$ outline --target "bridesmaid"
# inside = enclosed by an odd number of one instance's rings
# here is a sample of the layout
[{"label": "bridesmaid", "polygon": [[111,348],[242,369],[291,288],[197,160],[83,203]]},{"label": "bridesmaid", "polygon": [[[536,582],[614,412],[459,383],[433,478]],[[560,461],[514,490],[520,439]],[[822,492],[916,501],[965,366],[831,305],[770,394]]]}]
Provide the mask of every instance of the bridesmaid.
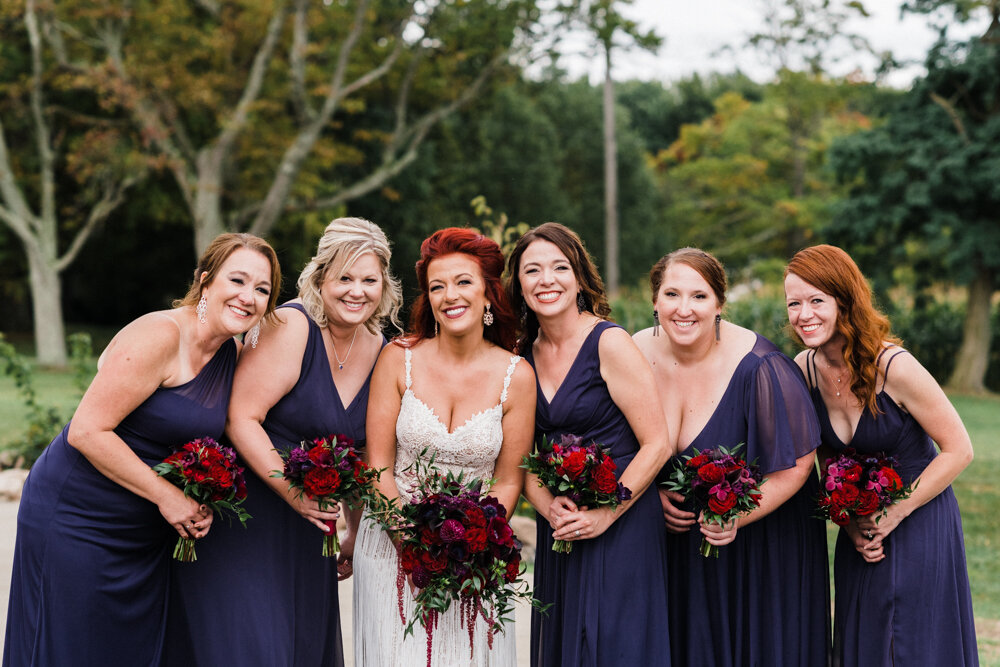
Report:
[{"label": "bridesmaid", "polygon": [[836,664],[848,667],[860,665],[978,665],[977,646],[959,509],[950,484],[972,460],[974,450],[961,419],[932,376],[891,336],[889,320],[873,306],[870,288],[854,261],[840,248],[819,244],[796,253],[786,269],[784,282],[789,321],[797,337],[809,348],[795,358],[807,377],[820,422],[823,445],[837,452],[849,446],[862,453],[884,452],[898,458],[898,471],[906,483],[920,481],[910,497],[892,505],[878,521],[871,516],[852,522],[839,531],[834,564],[835,584],[834,647]]},{"label": "bridesmaid", "polygon": [[[655,264],[650,275],[654,307],[654,327],[639,332],[633,337],[653,369],[666,418],[674,428],[680,452],[741,445],[747,460],[758,462],[765,477],[760,507],[725,528],[699,521],[677,492],[659,491],[668,533],[667,545],[670,580],[669,613],[674,664],[693,666],[796,665],[815,667],[829,664],[829,579],[824,525],[810,515],[819,481],[814,471],[814,451],[819,443],[818,427],[800,371],[769,340],[720,317],[725,302],[726,274],[714,256],[690,247],[671,252]],[[704,536],[710,544],[723,545],[718,559],[701,557],[698,548]]]},{"label": "bridesmaid", "polygon": [[3,665],[159,665],[164,642],[170,558],[177,536],[203,538],[212,524],[212,513],[150,470],[179,446],[198,437],[221,438],[239,344],[233,338],[272,316],[281,278],[276,254],[264,240],[247,234],[226,234],[216,237],[199,260],[189,292],[172,310],[152,312],[137,319],[118,332],[99,359],[97,373],[68,425],[45,450],[27,477],[20,502]]},{"label": "bridesmaid", "polygon": [[[525,329],[518,346],[537,374],[536,442],[570,433],[609,447],[622,483],[632,491],[632,499],[614,509],[577,507],[565,496],[556,497],[538,485],[537,477],[528,474],[524,492],[540,515],[534,577],[536,597],[552,606],[545,615],[532,610],[531,665],[670,665],[665,540],[656,492],[644,493],[670,454],[666,428],[651,371],[625,331],[605,319],[610,312],[599,274],[577,235],[559,223],[546,223],[527,232],[517,243],[508,263],[511,304],[522,313]],[[573,552],[564,554],[551,551],[554,538],[573,542]]]},{"label": "bridesmaid", "polygon": [[[249,468],[246,508],[253,517],[246,526],[218,526],[202,547],[196,564],[176,564],[172,593],[168,664],[193,665],[343,666],[344,662],[337,595],[337,559],[321,556],[323,521],[338,519],[335,509],[320,510],[316,501],[297,497],[284,480],[269,475],[284,466],[275,448],[291,448],[302,440],[342,433],[363,446],[369,384],[374,363],[385,341],[381,332],[385,319],[396,325],[401,291],[389,268],[391,252],[385,235],[377,225],[357,217],[332,220],[319,241],[317,252],[298,278],[299,297],[277,308],[276,324],[263,328],[257,348],[244,355],[236,372],[226,431]],[[339,559],[342,577],[350,576],[356,520],[350,520]]]}]

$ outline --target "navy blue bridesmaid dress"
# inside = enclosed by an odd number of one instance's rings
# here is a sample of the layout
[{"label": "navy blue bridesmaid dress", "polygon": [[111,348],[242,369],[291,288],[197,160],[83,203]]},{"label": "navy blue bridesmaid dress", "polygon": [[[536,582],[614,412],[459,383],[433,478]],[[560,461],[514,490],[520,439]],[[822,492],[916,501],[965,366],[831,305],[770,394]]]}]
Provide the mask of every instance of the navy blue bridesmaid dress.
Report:
[{"label": "navy blue bridesmaid dress", "polygon": [[[834,661],[838,666],[945,665],[979,665],[960,513],[951,485],[906,518],[884,539],[885,558],[877,563],[866,563],[843,528],[839,531],[834,559]],[[815,384],[815,353],[807,366],[814,403],[820,419],[823,443],[838,452],[849,446],[862,453],[884,452],[897,458],[897,469],[906,484],[911,483],[937,454],[936,447],[914,417],[902,410],[883,389],[876,395],[877,418],[865,409],[849,444],[841,441],[831,426],[825,404]],[[904,352],[896,349],[886,363],[886,378],[894,356]]]},{"label": "navy blue bridesmaid dress", "polygon": [[[179,536],[153,504],[107,478],[67,441],[68,424],[33,466],[25,484],[20,503],[3,664],[7,666],[38,665],[54,666],[159,665],[164,644],[171,552]],[[158,389],[117,426],[115,431],[143,461],[153,467],[171,453],[174,447],[200,437],[222,437],[236,358],[236,343],[229,339],[192,380],[176,387]]]},{"label": "navy blue bridesmaid dress", "polygon": [[[664,546],[665,530],[656,489],[649,487],[605,533],[594,539],[573,542],[573,551],[567,554],[552,552],[552,527],[540,516],[537,525],[537,548],[534,569],[534,593],[541,601],[552,605],[544,615],[532,609],[530,664],[534,667],[565,665],[574,667],[620,665],[667,666],[671,665],[669,629],[667,619],[667,557]],[[602,332],[616,325],[600,321],[588,336],[560,387],[550,402],[545,398],[539,385],[536,413],[536,442],[544,435],[551,439],[570,433],[609,447],[619,477],[638,451],[639,444],[626,419],[612,399],[600,372],[599,341]],[[530,349],[525,357],[534,365]]]},{"label": "navy blue bridesmaid dress", "polygon": [[[207,537],[199,541],[197,563],[174,563],[166,664],[187,667],[194,665],[234,665],[270,667],[340,667],[344,662],[338,597],[337,558],[321,556],[322,532],[299,514],[248,469],[246,509],[253,516],[244,526],[216,521]],[[263,426],[275,448],[290,449],[306,439],[341,434],[354,439],[357,446],[364,445],[366,412],[371,375],[349,405],[344,406],[334,382],[320,328],[310,318],[308,337],[297,384],[269,410]],[[306,312],[300,304],[291,303],[280,306]]]},{"label": "navy blue bridesmaid dress", "polygon": [[[804,487],[768,516],[739,530],[735,541],[719,549],[719,559],[700,556],[698,549],[703,536],[696,527],[684,534],[667,533],[670,584],[669,610],[674,664],[695,667],[744,667],[782,665],[821,667],[828,665],[830,648],[829,579],[824,522],[813,518],[813,499],[818,490],[818,477],[811,473]],[[743,442],[742,455],[760,466],[764,475],[793,467],[797,459],[817,449],[820,433],[800,369],[768,340],[758,335],[754,348],[740,361],[711,419],[681,454],[722,446],[730,449]]]}]

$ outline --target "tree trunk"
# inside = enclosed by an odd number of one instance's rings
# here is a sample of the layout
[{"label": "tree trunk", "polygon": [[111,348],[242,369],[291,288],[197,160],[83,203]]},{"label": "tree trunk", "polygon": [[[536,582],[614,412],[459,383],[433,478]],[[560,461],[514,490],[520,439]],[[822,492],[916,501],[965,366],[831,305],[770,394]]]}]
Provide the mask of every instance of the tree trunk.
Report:
[{"label": "tree trunk", "polygon": [[47,257],[43,249],[35,245],[25,244],[29,268],[29,280],[32,299],[35,344],[38,364],[45,366],[64,367],[68,364],[65,344],[65,331],[61,303],[61,280],[54,258]]},{"label": "tree trunk", "polygon": [[222,180],[223,162],[221,152],[213,146],[200,151],[197,158],[197,181],[196,190],[192,199],[194,203],[193,217],[194,227],[195,255],[197,259],[214,238],[226,230],[223,220],[222,205]]},{"label": "tree trunk", "polygon": [[606,264],[605,268],[606,288],[609,298],[617,296],[619,289],[619,235],[617,189],[617,145],[615,129],[615,113],[614,86],[611,76],[611,44],[605,44],[606,71],[603,94],[605,217],[605,244]]},{"label": "tree trunk", "polygon": [[981,268],[968,288],[967,310],[963,328],[963,340],[957,355],[955,367],[946,385],[951,391],[982,393],[986,391],[984,381],[988,365],[991,336],[990,320],[993,289],[993,276],[991,272]]}]

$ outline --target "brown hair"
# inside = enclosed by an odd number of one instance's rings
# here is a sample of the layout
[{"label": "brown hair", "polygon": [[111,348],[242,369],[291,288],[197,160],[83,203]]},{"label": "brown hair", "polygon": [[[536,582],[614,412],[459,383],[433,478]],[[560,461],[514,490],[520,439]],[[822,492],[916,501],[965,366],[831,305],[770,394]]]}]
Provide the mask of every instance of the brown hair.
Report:
[{"label": "brown hair", "polygon": [[[794,274],[808,284],[833,297],[838,308],[836,328],[846,341],[842,356],[850,374],[850,389],[860,399],[861,405],[875,415],[879,412],[876,403],[877,359],[886,341],[899,344],[899,340],[891,335],[889,319],[875,307],[870,286],[853,259],[842,249],[829,245],[818,245],[803,249],[794,255],[785,270],[784,275]],[[794,331],[795,338],[802,342]]]},{"label": "brown hair", "polygon": [[[216,237],[202,254],[194,271],[194,279],[187,293],[184,297],[173,302],[172,307],[195,306],[201,298],[202,289],[210,285],[215,278],[220,268],[234,251],[244,248],[258,252],[268,260],[271,268],[270,282],[271,288],[264,316],[268,322],[275,322],[274,310],[281,291],[281,270],[277,256],[273,248],[263,239],[247,233],[225,233]],[[204,272],[205,278],[201,277]]]},{"label": "brown hair", "polygon": [[521,257],[529,245],[536,240],[544,240],[554,244],[567,258],[572,268],[584,301],[584,309],[603,319],[610,319],[611,310],[604,288],[603,282],[592,259],[577,234],[564,225],[554,222],[546,222],[526,232],[517,242],[508,260],[508,268],[507,291],[512,307],[522,313],[522,332],[517,344],[518,353],[523,353],[533,342],[537,336],[539,325],[534,312],[527,308],[521,289],[518,274]]},{"label": "brown hair", "polygon": [[421,340],[435,336],[435,322],[428,297],[428,267],[434,259],[451,254],[464,254],[477,263],[483,275],[486,300],[491,304],[494,323],[484,329],[483,338],[509,351],[513,350],[516,337],[516,319],[503,288],[501,278],[504,266],[504,259],[499,245],[491,239],[468,228],[452,228],[437,231],[421,243],[421,258],[416,262],[416,271],[420,292],[411,312],[409,331],[400,344],[411,347]]},{"label": "brown hair", "polygon": [[675,263],[681,263],[691,267],[707,282],[718,300],[720,307],[726,303],[727,277],[724,268],[717,258],[709,253],[699,249],[690,247],[684,247],[667,254],[655,263],[650,272],[649,278],[652,295],[652,302],[656,302],[657,296],[667,269]]}]

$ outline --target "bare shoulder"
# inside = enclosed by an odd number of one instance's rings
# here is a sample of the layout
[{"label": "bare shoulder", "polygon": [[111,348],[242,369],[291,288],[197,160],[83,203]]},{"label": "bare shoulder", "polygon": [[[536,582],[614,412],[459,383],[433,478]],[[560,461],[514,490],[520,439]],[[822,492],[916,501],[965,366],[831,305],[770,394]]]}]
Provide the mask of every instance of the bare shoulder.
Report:
[{"label": "bare shoulder", "polygon": [[99,369],[110,357],[130,359],[137,355],[141,355],[149,360],[165,360],[175,357],[179,350],[181,339],[181,325],[173,311],[155,311],[141,316],[124,327],[114,336],[100,357],[98,364]]},{"label": "bare shoulder", "polygon": [[811,350],[807,349],[801,351],[795,356],[793,360],[799,367],[803,373],[806,373],[807,369],[808,356]]},{"label": "bare shoulder", "polygon": [[650,327],[636,332],[632,337],[633,341],[639,349],[645,353],[654,342],[654,327]]}]

